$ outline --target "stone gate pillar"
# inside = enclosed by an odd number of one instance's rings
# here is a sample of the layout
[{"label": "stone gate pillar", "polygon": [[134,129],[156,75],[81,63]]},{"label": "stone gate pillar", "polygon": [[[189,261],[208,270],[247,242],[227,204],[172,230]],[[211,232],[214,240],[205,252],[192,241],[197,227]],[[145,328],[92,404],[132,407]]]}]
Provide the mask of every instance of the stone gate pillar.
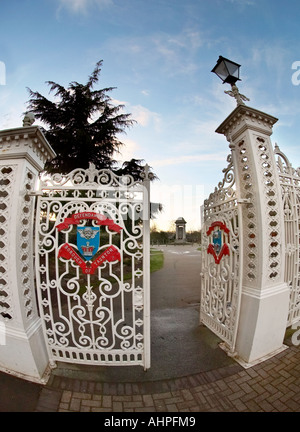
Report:
[{"label": "stone gate pillar", "polygon": [[38,126],[32,126],[33,121],[24,119],[24,127],[0,131],[0,276],[0,370],[36,382],[45,382],[45,376],[48,364],[48,357],[37,309],[34,284],[33,249],[34,196],[32,194],[35,190],[39,172],[43,170],[46,161],[55,155]]},{"label": "stone gate pillar", "polygon": [[242,266],[243,276],[239,323],[237,335],[236,349],[238,358],[243,362],[251,365],[266,356],[270,356],[282,349],[288,314],[289,292],[287,285],[284,281],[284,223],[278,174],[275,162],[274,154],[270,138],[273,125],[277,122],[276,118],[240,103],[215,132],[225,135],[230,144],[232,151],[236,176],[237,191],[242,209]]}]

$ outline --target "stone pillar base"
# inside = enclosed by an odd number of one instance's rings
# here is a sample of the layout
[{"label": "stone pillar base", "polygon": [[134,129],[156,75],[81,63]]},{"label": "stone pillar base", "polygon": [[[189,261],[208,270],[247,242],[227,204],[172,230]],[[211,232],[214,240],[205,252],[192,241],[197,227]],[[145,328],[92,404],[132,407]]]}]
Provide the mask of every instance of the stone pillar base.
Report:
[{"label": "stone pillar base", "polygon": [[250,363],[245,362],[244,360],[239,357],[238,356],[236,352],[233,356],[233,354],[228,348],[225,342],[220,342],[219,347],[227,353],[227,355],[231,357],[245,369],[246,369],[250,368],[267,360],[275,356],[288,348],[288,346],[283,344],[282,347],[275,351]]},{"label": "stone pillar base", "polygon": [[237,360],[245,365],[251,365],[276,354],[284,348],[283,342],[286,328],[286,324],[289,304],[289,290],[286,284],[281,284],[262,290],[259,294],[255,289],[244,288],[242,294],[239,324],[235,351]]},{"label": "stone pillar base", "polygon": [[1,354],[0,363],[0,370],[11,375],[34,382],[42,384],[46,384],[50,375],[50,368],[48,364],[48,358],[44,341],[44,337],[39,319],[37,319],[26,332],[22,329],[18,329],[10,327],[9,324],[6,326],[1,325],[0,330],[1,334],[0,338],[1,342],[0,349]]}]

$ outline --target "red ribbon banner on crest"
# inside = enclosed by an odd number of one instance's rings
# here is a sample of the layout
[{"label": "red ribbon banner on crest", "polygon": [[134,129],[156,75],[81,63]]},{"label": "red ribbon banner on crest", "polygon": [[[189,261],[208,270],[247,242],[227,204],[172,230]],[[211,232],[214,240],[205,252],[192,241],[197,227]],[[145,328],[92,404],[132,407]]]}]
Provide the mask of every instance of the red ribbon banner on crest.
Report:
[{"label": "red ribbon banner on crest", "polygon": [[[230,251],[229,247],[225,242],[222,247],[218,255],[216,254],[215,250],[214,245],[210,243],[208,246],[207,250],[207,254],[211,254],[212,255],[214,259],[216,264],[219,264],[223,256],[228,256],[230,255]],[[222,230],[227,234],[231,233],[230,232],[226,225],[222,222],[220,221],[216,221],[211,224],[211,225],[206,233],[207,236],[210,236],[213,232],[216,226]]]},{"label": "red ribbon banner on crest", "polygon": [[207,254],[209,254],[213,255],[214,259],[216,264],[219,264],[223,256],[227,255],[228,256],[230,255],[230,251],[228,245],[226,244],[223,245],[221,250],[218,256],[217,255],[215,252],[214,247],[212,244],[209,244],[207,251]]},{"label": "red ribbon banner on crest", "polygon": [[116,247],[112,245],[107,248],[98,258],[89,265],[80,257],[68,243],[64,243],[60,248],[58,254],[58,258],[71,259],[75,261],[82,269],[84,274],[94,274],[94,273],[98,266],[100,266],[103,262],[107,261],[111,262],[116,261],[120,261],[121,259],[120,253]]},{"label": "red ribbon banner on crest", "polygon": [[122,230],[122,227],[121,227],[113,221],[113,220],[106,217],[105,216],[95,212],[82,212],[74,214],[69,218],[65,218],[63,222],[57,225],[56,228],[60,231],[66,229],[71,225],[75,224],[76,225],[80,224],[80,220],[87,219],[94,220],[96,221],[96,225],[101,225],[108,226],[108,228],[118,233]]},{"label": "red ribbon banner on crest", "polygon": [[218,221],[214,222],[213,222],[206,233],[208,237],[213,231],[215,227],[218,227],[226,233],[229,234],[230,231],[229,230],[226,225],[222,222]]}]

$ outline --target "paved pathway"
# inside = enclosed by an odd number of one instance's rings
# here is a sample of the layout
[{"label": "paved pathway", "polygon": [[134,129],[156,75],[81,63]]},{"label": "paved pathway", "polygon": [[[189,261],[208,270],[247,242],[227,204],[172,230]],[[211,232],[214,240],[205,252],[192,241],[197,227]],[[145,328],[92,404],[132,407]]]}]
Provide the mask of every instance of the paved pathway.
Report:
[{"label": "paved pathway", "polygon": [[300,349],[292,344],[289,337],[285,342],[288,348],[270,359],[253,367],[246,369],[227,356],[218,346],[219,339],[198,322],[199,310],[199,286],[199,252],[194,248],[187,248],[181,247],[165,247],[165,268],[151,275],[152,297],[152,366],[146,373],[139,367],[89,367],[61,365],[53,371],[47,384],[43,386],[31,383],[0,373],[0,411],[69,412],[104,412],[105,419],[111,413],[172,413],[226,412],[300,412]]},{"label": "paved pathway", "polygon": [[59,377],[55,377],[41,392],[36,411],[91,412],[162,412],[166,413],[185,412],[287,412],[300,412],[300,351],[296,346],[291,346],[286,350],[265,362],[248,369],[243,369],[238,365],[230,366],[180,378],[146,383],[97,383],[84,380],[77,380]]}]

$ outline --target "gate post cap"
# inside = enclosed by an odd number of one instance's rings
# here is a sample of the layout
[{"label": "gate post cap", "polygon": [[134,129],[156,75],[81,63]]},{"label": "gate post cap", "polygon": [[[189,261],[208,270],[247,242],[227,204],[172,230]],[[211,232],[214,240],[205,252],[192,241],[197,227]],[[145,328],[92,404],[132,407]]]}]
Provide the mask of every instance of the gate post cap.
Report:
[{"label": "gate post cap", "polygon": [[35,121],[35,117],[33,112],[26,112],[23,120],[23,127],[28,127],[32,125]]}]

